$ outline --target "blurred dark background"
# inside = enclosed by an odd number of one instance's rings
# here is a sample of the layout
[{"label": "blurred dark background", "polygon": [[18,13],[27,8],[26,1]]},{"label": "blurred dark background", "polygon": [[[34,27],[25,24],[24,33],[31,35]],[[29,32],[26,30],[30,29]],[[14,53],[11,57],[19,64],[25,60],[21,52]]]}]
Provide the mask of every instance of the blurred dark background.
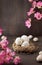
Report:
[{"label": "blurred dark background", "polygon": [[[33,14],[32,17],[32,25],[30,29],[29,30],[26,26],[25,28],[25,21],[28,17],[27,18],[27,13],[25,12],[29,11],[29,10],[31,6],[31,4],[27,1],[29,0],[0,0],[0,27],[2,27],[5,35],[10,35],[19,36],[25,34],[29,35],[30,34],[37,36],[42,35],[42,20],[38,21],[33,18]],[[39,11],[38,9],[35,10]],[[41,13],[42,11],[42,10],[40,10]]]}]

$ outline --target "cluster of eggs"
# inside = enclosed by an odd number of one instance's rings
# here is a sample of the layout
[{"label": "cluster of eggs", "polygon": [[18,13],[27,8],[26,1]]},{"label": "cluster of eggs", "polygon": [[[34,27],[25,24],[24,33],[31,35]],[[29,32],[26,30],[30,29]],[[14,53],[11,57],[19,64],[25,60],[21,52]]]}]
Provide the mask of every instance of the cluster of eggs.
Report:
[{"label": "cluster of eggs", "polygon": [[42,61],[42,51],[40,51],[38,56],[36,58],[37,61]]},{"label": "cluster of eggs", "polygon": [[20,46],[25,47],[29,45],[30,38],[31,40],[33,38],[33,41],[38,41],[38,38],[36,37],[34,37],[34,39],[32,35],[26,36],[28,35],[22,35],[21,37],[17,37],[15,41],[16,45],[22,45]]}]

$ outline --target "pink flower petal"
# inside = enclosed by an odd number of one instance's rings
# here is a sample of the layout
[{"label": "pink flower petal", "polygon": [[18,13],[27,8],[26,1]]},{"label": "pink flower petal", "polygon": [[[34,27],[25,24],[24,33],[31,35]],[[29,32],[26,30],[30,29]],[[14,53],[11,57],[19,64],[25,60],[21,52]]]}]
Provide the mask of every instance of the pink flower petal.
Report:
[{"label": "pink flower petal", "polygon": [[0,44],[3,49],[5,49],[6,48],[8,44],[8,40],[2,39],[4,40],[0,41]]},{"label": "pink flower petal", "polygon": [[35,2],[37,1],[33,1],[32,6],[34,8],[35,8],[37,3]]},{"label": "pink flower petal", "polygon": [[5,59],[5,63],[10,63],[10,62],[13,58],[14,57],[7,56]]},{"label": "pink flower petal", "polygon": [[31,26],[31,19],[27,20],[25,23],[25,27],[26,25],[29,29]]},{"label": "pink flower petal", "polygon": [[7,47],[6,50],[7,55],[8,54],[12,52],[12,50],[11,49]]},{"label": "pink flower petal", "polygon": [[37,11],[34,15],[34,17],[38,20],[40,20],[42,17],[40,13],[38,12]]},{"label": "pink flower petal", "polygon": [[0,45],[2,46],[2,49],[6,49],[7,47],[7,45],[5,44]]},{"label": "pink flower petal", "polygon": [[0,32],[0,37],[2,34],[2,32]]},{"label": "pink flower petal", "polygon": [[4,39],[3,40],[2,39],[0,43],[3,44],[9,44],[8,40]]},{"label": "pink flower petal", "polygon": [[35,12],[34,9],[35,8],[30,8],[30,10],[31,11],[27,12],[28,17],[29,16]]},{"label": "pink flower petal", "polygon": [[0,57],[1,59],[0,60],[0,64],[3,64],[4,62],[4,58]]},{"label": "pink flower petal", "polygon": [[13,61],[15,65],[16,63],[16,65],[20,63],[21,63],[21,58],[18,56],[16,56]]},{"label": "pink flower petal", "polygon": [[42,2],[40,1],[38,2],[37,3],[37,7],[40,8],[42,7]]},{"label": "pink flower petal", "polygon": [[6,54],[4,50],[3,49],[0,53],[0,56],[5,57]]},{"label": "pink flower petal", "polygon": [[13,57],[17,54],[15,52],[11,52],[10,55],[10,56],[14,56]]},{"label": "pink flower petal", "polygon": [[0,64],[3,64],[4,62],[4,58],[5,56],[4,51],[1,51],[0,54]]}]

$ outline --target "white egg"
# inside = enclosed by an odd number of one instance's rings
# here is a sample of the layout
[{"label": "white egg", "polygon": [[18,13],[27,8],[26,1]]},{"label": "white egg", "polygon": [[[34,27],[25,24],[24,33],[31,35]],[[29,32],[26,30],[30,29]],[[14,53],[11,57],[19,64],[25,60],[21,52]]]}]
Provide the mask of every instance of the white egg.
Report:
[{"label": "white egg", "polygon": [[42,55],[42,51],[40,51],[39,54]]},{"label": "white egg", "polygon": [[33,41],[38,41],[38,39],[39,38],[35,37],[34,36]]},{"label": "white egg", "polygon": [[22,43],[22,41],[20,37],[17,37],[15,41],[16,45],[21,45]]},{"label": "white egg", "polygon": [[29,41],[28,37],[26,36],[28,35],[22,35],[21,38],[23,41]]},{"label": "white egg", "polygon": [[29,34],[28,39],[32,39],[33,37],[34,36],[30,35]]},{"label": "white egg", "polygon": [[27,47],[29,44],[29,42],[28,41],[24,41],[21,46],[23,47]]},{"label": "white egg", "polygon": [[38,55],[36,59],[38,61],[42,61],[42,55]]}]

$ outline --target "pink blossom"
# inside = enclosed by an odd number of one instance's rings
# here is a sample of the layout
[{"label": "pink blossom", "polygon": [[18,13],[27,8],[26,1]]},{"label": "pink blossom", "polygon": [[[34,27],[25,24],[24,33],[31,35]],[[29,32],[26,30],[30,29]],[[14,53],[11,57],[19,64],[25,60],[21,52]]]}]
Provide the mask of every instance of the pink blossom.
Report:
[{"label": "pink blossom", "polygon": [[17,54],[15,52],[11,52],[10,55],[11,56],[13,57]]},{"label": "pink blossom", "polygon": [[6,50],[7,55],[8,54],[12,52],[12,50],[11,49],[7,47]]},{"label": "pink blossom", "polygon": [[6,54],[4,50],[0,51],[0,56],[5,57]]},{"label": "pink blossom", "polygon": [[7,45],[5,44],[3,44],[1,45],[2,49],[6,49]]},{"label": "pink blossom", "polygon": [[29,2],[33,2],[33,0],[28,0]]},{"label": "pink blossom", "polygon": [[30,8],[30,10],[31,11],[27,12],[28,17],[29,16],[35,12],[34,9],[35,8]]},{"label": "pink blossom", "polygon": [[6,56],[4,61],[6,62],[4,63],[10,63],[11,60],[13,60],[13,57],[9,56]]},{"label": "pink blossom", "polygon": [[8,40],[4,39],[3,40],[2,39],[0,43],[3,44],[9,44]]},{"label": "pink blossom", "polygon": [[4,62],[4,57],[2,56],[0,56],[0,64],[3,64]]},{"label": "pink blossom", "polygon": [[[6,63],[10,63],[12,61],[15,54],[15,52],[10,51],[12,49],[7,48],[9,49],[9,52],[8,51],[8,54],[6,50],[1,51],[0,54],[0,59],[1,57],[0,61],[0,65],[1,64],[5,62]],[[11,53],[10,54],[10,52],[11,52]],[[11,54],[12,53],[14,54]]]},{"label": "pink blossom", "polygon": [[0,64],[3,64],[4,62],[5,55],[5,51],[1,51],[0,54]]},{"label": "pink blossom", "polygon": [[40,20],[42,17],[40,13],[38,12],[37,11],[34,15],[34,17],[38,20]]},{"label": "pink blossom", "polygon": [[29,29],[31,26],[31,19],[29,18],[25,23],[25,27],[26,25]]},{"label": "pink blossom", "polygon": [[37,7],[40,8],[42,7],[42,2],[40,1],[38,2],[37,3]]},{"label": "pink blossom", "polygon": [[5,49],[7,46],[9,42],[7,41],[9,40],[4,40],[4,38],[1,42],[0,40],[0,44],[3,49]]},{"label": "pink blossom", "polygon": [[18,56],[16,56],[13,61],[15,65],[19,64],[20,62],[21,64],[21,58]]},{"label": "pink blossom", "polygon": [[0,30],[0,36],[1,36],[3,31],[1,27]]},{"label": "pink blossom", "polygon": [[[4,63],[11,63],[9,62],[14,61],[15,65],[16,64],[20,63],[20,57],[18,56],[15,58],[14,58],[16,53],[11,50],[8,46],[9,43],[6,36],[2,36],[1,38],[0,45],[2,49],[0,52],[0,65],[2,65]],[[0,29],[1,35],[2,33],[2,29]]]},{"label": "pink blossom", "polygon": [[37,3],[35,2],[37,1],[33,1],[32,6],[34,8],[35,8]]}]

